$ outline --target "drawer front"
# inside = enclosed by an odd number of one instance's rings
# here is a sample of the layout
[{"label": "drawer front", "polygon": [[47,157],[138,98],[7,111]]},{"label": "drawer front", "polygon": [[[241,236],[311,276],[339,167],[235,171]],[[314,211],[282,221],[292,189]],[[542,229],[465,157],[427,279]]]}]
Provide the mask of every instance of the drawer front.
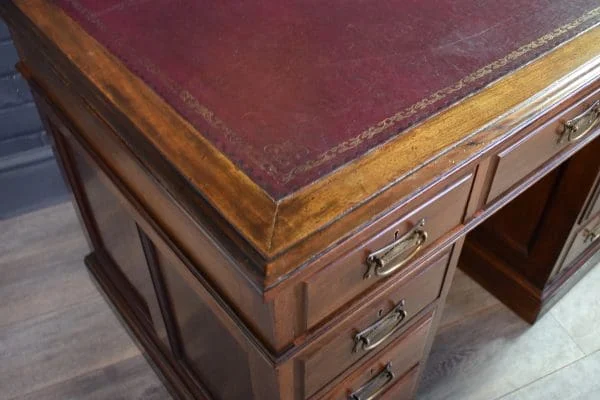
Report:
[{"label": "drawer front", "polygon": [[[316,396],[313,398],[321,398],[330,400],[365,399],[378,399],[389,398],[385,393],[390,390],[402,398],[411,399],[414,391],[416,376],[416,371],[426,343],[427,333],[431,319],[416,326],[392,344],[387,351],[374,359],[352,374],[323,397]],[[414,373],[414,378],[404,379],[405,374],[411,377]],[[401,387],[396,387],[397,383]]]},{"label": "drawer front", "polygon": [[[433,243],[462,223],[473,176],[469,175],[460,180],[420,207],[390,224],[376,235],[326,267],[308,279],[305,284],[307,327],[312,327],[360,294],[390,276],[397,279],[411,271],[414,266],[411,262],[419,257]],[[385,275],[386,270],[395,270]],[[419,221],[423,221],[423,226],[419,226]],[[398,247],[390,249],[395,243]],[[377,269],[382,263],[384,268]]]},{"label": "drawer front", "polygon": [[[378,352],[406,331],[407,326],[414,323],[413,317],[438,298],[450,257],[448,253],[426,267],[421,269],[416,276],[399,282],[358,310],[355,317],[344,323],[313,346],[307,355],[302,357],[304,376],[305,393],[311,395],[326,384],[362,359]],[[423,324],[418,330],[419,341],[427,336],[428,324]],[[420,352],[418,345],[410,350]]]},{"label": "drawer front", "polygon": [[[371,385],[367,387],[362,387],[362,391],[356,390],[352,392],[352,388],[347,388],[341,387],[323,399],[334,400],[340,399],[347,400],[363,400],[367,399],[372,400],[410,400],[414,398],[414,394],[418,381],[419,364],[412,368],[404,375],[398,378],[395,376],[388,375],[388,372],[385,367],[370,381]],[[381,391],[374,396],[370,396],[371,392],[376,390],[378,384],[384,385]],[[385,386],[386,379],[392,381]]]},{"label": "drawer front", "polygon": [[597,134],[600,126],[600,91],[596,91],[591,95],[579,101],[574,105],[555,116],[527,136],[503,151],[497,157],[497,164],[496,169],[487,198],[487,203],[492,202],[526,177],[540,168],[554,157],[574,146],[579,142],[583,141]]},{"label": "drawer front", "polygon": [[410,371],[400,378],[390,388],[386,390],[379,396],[379,400],[389,399],[390,400],[412,400],[418,384],[418,378],[419,366],[415,366]]},{"label": "drawer front", "polygon": [[588,249],[597,244],[600,239],[600,216],[597,216],[590,221],[581,229],[576,234],[559,271],[559,273],[569,269],[573,262]]}]

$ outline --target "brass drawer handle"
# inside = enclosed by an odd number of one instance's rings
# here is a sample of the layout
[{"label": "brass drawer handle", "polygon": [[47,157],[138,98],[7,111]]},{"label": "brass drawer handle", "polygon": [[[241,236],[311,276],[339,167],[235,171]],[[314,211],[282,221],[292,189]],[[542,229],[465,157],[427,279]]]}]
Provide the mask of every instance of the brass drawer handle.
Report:
[{"label": "brass drawer handle", "polygon": [[391,274],[399,269],[411,260],[420,250],[428,237],[428,233],[423,229],[425,225],[425,219],[421,219],[410,231],[389,245],[372,253],[368,256],[366,261],[368,269],[364,277],[366,279],[374,275],[379,276],[386,276]]},{"label": "brass drawer handle", "polygon": [[583,138],[595,128],[600,120],[600,100],[597,100],[584,112],[578,116],[568,121],[564,125],[563,130],[558,143],[563,143],[567,141],[571,143],[575,142]]},{"label": "brass drawer handle", "polygon": [[374,349],[384,342],[400,328],[407,316],[407,313],[405,309],[405,300],[401,300],[397,306],[384,317],[379,320],[369,327],[356,334],[354,338],[355,344],[353,352],[358,352],[359,350],[368,351]]},{"label": "brass drawer handle", "polygon": [[591,229],[584,229],[583,233],[585,238],[583,243],[592,243],[596,241],[596,240],[600,238],[600,226],[595,227],[597,228]]},{"label": "brass drawer handle", "polygon": [[389,383],[393,381],[394,377],[395,377],[391,369],[392,366],[390,361],[386,366],[380,373],[363,386],[357,390],[348,397],[348,400],[374,400],[382,393]]}]

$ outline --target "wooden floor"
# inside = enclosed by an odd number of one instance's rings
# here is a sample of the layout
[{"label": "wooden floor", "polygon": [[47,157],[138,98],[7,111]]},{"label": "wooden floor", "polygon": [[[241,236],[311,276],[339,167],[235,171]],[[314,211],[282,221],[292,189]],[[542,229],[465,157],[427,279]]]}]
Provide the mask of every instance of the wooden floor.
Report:
[{"label": "wooden floor", "polygon": [[[77,399],[140,399],[147,400],[170,399],[168,393],[113,314],[91,281],[82,262],[87,246],[70,203],[57,206],[13,219],[0,222],[0,399],[58,400]],[[492,400],[551,399],[600,399],[600,268],[596,268],[534,327],[529,327],[463,274],[458,273],[445,311],[443,326],[437,338],[418,399]]]}]

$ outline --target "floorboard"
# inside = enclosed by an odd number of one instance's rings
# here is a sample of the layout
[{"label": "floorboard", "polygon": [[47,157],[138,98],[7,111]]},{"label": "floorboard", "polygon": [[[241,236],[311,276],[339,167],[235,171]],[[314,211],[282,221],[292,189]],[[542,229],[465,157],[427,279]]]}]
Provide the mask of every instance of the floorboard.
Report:
[{"label": "floorboard", "polygon": [[[525,398],[544,399],[556,397],[545,397],[540,390],[540,397],[535,397],[536,383],[566,368],[573,368],[600,345],[600,290],[600,267],[594,269],[563,298],[555,307],[533,326],[527,324],[462,272],[457,270],[442,319],[418,394],[418,400],[489,400],[502,399],[512,393],[519,393],[520,389],[532,386]],[[597,383],[583,381],[581,393],[595,393]],[[570,397],[563,391],[558,399],[579,399],[579,397]],[[509,397],[514,400],[521,397]]]},{"label": "floorboard", "polygon": [[103,400],[107,399],[118,400],[142,399],[147,400],[162,400],[170,398],[166,389],[159,380],[148,371],[148,366],[141,354],[128,359],[124,360],[103,368],[97,369],[24,396],[18,396],[14,400]]},{"label": "floorboard", "polygon": [[159,379],[121,325],[93,283],[83,263],[83,257],[89,251],[72,206],[68,202],[54,207],[0,222],[0,336],[0,400],[23,399],[116,399],[165,400],[171,398]]}]

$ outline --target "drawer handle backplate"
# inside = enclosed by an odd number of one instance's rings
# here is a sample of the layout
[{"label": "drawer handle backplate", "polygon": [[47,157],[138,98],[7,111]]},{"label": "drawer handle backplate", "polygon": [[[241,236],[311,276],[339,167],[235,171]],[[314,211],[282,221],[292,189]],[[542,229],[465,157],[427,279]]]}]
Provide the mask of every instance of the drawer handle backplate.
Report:
[{"label": "drawer handle backplate", "polygon": [[368,351],[374,349],[384,342],[400,328],[407,316],[407,313],[405,309],[405,300],[401,300],[396,307],[385,316],[367,328],[355,335],[354,339],[355,343],[353,352],[358,352],[359,350]]},{"label": "drawer handle backplate", "polygon": [[368,269],[364,277],[366,279],[374,275],[379,276],[387,276],[398,270],[407,263],[419,252],[423,245],[427,240],[428,234],[424,229],[425,223],[425,219],[421,219],[410,231],[389,245],[372,253],[368,256],[366,261]]},{"label": "drawer handle backplate", "polygon": [[571,143],[575,142],[583,138],[595,128],[600,121],[600,100],[597,100],[585,111],[578,116],[564,123],[563,131],[559,140],[559,143],[563,143],[567,141]]},{"label": "drawer handle backplate", "polygon": [[363,386],[357,390],[348,397],[348,400],[373,400],[377,398],[394,378],[394,374],[391,369],[392,367],[391,362],[386,365],[386,366],[380,373]]},{"label": "drawer handle backplate", "polygon": [[592,243],[599,239],[600,237],[600,225],[592,229],[586,229],[583,231],[584,237],[585,235],[584,243]]}]

